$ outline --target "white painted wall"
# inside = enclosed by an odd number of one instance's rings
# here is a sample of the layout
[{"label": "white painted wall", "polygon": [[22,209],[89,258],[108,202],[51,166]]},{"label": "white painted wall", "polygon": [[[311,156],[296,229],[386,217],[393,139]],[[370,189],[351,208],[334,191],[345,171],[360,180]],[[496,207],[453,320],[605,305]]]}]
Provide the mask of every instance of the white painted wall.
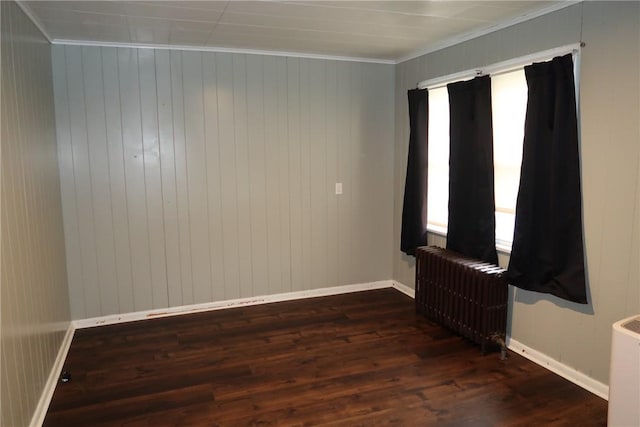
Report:
[{"label": "white painted wall", "polygon": [[[640,115],[640,4],[636,2],[595,2],[589,1],[399,64],[396,69],[396,105],[394,187],[394,279],[410,286],[414,284],[414,261],[399,251],[400,226],[408,139],[408,124],[406,91],[419,81],[498,62],[531,53],[582,41],[586,43],[581,55],[581,149],[584,221],[590,304],[586,306],[570,303],[551,296],[512,289],[508,331],[512,338],[603,383],[608,383],[611,326],[614,321],[640,312],[640,128],[638,119]],[[446,240],[437,236],[430,236],[430,243],[443,245]],[[502,265],[508,264],[508,257],[503,254],[499,257]]]},{"label": "white painted wall", "polygon": [[[392,277],[393,208],[393,92],[394,66],[388,65],[223,53],[208,53],[142,49],[58,46],[53,47],[54,82],[67,259],[72,315],[73,319],[387,279]],[[343,182],[344,194],[335,196],[335,182]]]},{"label": "white painted wall", "polygon": [[40,398],[70,322],[59,180],[56,147],[50,47],[48,42],[13,1],[0,3],[1,53],[1,130],[0,269],[0,426],[25,426],[29,424]]}]

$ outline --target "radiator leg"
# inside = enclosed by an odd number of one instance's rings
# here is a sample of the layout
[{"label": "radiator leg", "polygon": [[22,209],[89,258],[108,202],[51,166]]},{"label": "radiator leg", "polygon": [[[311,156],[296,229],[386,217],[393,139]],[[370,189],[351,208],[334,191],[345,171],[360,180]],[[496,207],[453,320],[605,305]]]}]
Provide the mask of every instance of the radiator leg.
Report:
[{"label": "radiator leg", "polygon": [[497,334],[493,334],[490,338],[492,342],[496,343],[500,346],[501,352],[500,359],[502,360],[506,360],[507,356],[507,349],[506,344],[504,339],[501,335]]}]

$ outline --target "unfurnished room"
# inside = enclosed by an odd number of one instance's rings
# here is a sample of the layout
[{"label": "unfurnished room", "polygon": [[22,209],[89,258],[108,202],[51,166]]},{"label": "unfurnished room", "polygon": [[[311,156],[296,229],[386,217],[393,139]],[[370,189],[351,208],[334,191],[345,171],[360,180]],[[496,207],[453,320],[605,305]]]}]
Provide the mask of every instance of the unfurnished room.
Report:
[{"label": "unfurnished room", "polygon": [[80,426],[640,426],[640,1],[238,1],[4,1],[0,2],[0,423],[1,427]]}]

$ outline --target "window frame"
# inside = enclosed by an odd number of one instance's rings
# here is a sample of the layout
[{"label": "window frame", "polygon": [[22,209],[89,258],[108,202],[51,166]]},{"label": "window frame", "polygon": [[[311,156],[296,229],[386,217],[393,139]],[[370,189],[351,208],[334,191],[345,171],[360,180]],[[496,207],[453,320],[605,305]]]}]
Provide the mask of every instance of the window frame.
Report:
[{"label": "window frame", "polygon": [[[472,79],[479,76],[488,75],[498,75],[515,71],[535,62],[549,61],[555,57],[565,55],[571,53],[574,66],[574,78],[576,98],[576,110],[578,122],[578,141],[581,142],[580,109],[580,60],[581,48],[584,44],[582,42],[567,45],[530,54],[503,61],[482,67],[463,71],[425,80],[417,83],[417,88],[430,90],[443,87],[450,83]],[[426,232],[447,238],[447,227],[441,225],[431,224],[428,221]],[[511,251],[512,242],[496,239],[496,250],[501,253],[509,255]]]}]

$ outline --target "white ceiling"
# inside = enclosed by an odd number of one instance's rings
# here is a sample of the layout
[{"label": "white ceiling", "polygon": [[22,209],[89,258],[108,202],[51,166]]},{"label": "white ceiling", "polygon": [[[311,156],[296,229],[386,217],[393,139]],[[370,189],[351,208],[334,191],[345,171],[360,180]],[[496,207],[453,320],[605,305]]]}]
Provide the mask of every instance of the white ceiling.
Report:
[{"label": "white ceiling", "polygon": [[99,44],[134,44],[250,50],[257,50],[395,61],[439,45],[515,21],[521,20],[563,7],[567,1],[458,1],[448,0],[426,1],[233,1],[22,1],[21,4],[53,42],[95,42]]}]

